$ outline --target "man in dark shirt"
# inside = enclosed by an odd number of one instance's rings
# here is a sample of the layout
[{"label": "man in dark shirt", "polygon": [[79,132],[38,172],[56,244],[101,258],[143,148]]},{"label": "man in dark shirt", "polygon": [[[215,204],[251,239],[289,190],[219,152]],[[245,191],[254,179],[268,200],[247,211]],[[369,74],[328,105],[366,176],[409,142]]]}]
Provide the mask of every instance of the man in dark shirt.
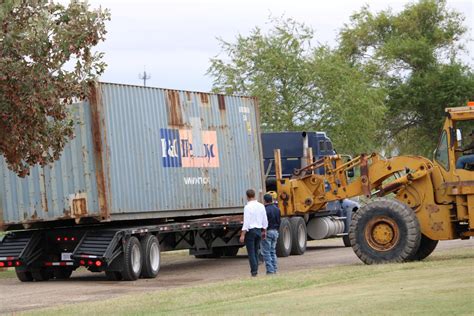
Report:
[{"label": "man in dark shirt", "polygon": [[277,267],[276,246],[279,234],[279,229],[281,221],[279,208],[273,203],[273,197],[269,194],[264,194],[264,201],[268,222],[268,226],[266,236],[266,238],[261,241],[262,254],[265,262],[267,274],[275,274],[277,271]]},{"label": "man in dark shirt", "polygon": [[464,155],[458,158],[457,162],[456,163],[456,169],[463,169],[465,168],[467,164],[474,164],[474,130],[468,135],[471,136],[471,143],[462,148],[455,150],[464,153]]}]

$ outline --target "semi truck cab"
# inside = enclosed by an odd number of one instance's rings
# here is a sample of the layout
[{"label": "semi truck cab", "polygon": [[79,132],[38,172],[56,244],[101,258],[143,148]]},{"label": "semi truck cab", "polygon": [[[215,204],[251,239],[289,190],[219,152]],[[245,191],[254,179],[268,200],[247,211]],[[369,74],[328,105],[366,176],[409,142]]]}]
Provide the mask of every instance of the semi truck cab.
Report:
[{"label": "semi truck cab", "polygon": [[292,132],[266,132],[261,134],[263,153],[265,178],[266,186],[268,191],[276,190],[275,177],[274,149],[280,149],[282,165],[282,171],[283,177],[291,177],[295,169],[301,168],[304,155],[305,148],[312,147],[313,155],[315,160],[325,156],[336,154],[331,141],[325,132]]},{"label": "semi truck cab", "polygon": [[[280,229],[280,236],[277,248],[278,255],[283,257],[292,254],[300,254],[304,252],[307,240],[316,240],[342,236],[345,246],[351,246],[348,236],[352,213],[359,208],[359,204],[353,200],[345,199],[340,201],[329,202],[324,210],[310,214],[304,217],[296,216],[283,219],[283,223]],[[306,156],[307,148],[312,148],[313,162],[323,157],[336,154],[331,139],[323,132],[300,132],[290,131],[288,132],[267,132],[261,134],[264,163],[264,171],[266,191],[277,191],[274,158],[274,150],[279,148],[281,157],[281,169],[283,178],[291,178],[294,170],[304,167],[308,160]],[[322,175],[325,170],[321,169],[316,172]],[[299,231],[305,229],[304,233]],[[306,238],[302,238],[303,234]]]}]

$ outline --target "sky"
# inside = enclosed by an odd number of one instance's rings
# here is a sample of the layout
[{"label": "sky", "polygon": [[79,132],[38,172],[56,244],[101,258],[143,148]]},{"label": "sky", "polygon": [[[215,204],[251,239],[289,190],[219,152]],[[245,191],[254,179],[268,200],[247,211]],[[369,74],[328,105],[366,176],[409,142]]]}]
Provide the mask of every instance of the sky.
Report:
[{"label": "sky", "polygon": [[[373,12],[390,8],[396,12],[412,1],[394,0],[312,0],[166,0],[88,0],[93,8],[102,7],[111,10],[111,20],[106,24],[107,30],[106,41],[97,48],[106,54],[104,59],[108,66],[101,78],[101,81],[142,85],[143,81],[138,78],[145,68],[150,77],[146,85],[157,87],[197,91],[211,91],[213,79],[205,74],[210,64],[209,60],[220,53],[217,37],[233,42],[237,34],[247,35],[256,25],[267,30],[269,18],[282,16],[302,22],[315,29],[315,38],[317,42],[334,45],[338,31],[344,24],[349,22],[349,16],[367,3]],[[472,30],[474,26],[474,0],[447,0],[448,7],[463,13],[466,17],[465,24],[471,29],[467,37],[474,38]],[[474,65],[473,53],[462,57],[466,61]],[[474,53],[474,46],[472,42],[468,46],[470,51]]]}]

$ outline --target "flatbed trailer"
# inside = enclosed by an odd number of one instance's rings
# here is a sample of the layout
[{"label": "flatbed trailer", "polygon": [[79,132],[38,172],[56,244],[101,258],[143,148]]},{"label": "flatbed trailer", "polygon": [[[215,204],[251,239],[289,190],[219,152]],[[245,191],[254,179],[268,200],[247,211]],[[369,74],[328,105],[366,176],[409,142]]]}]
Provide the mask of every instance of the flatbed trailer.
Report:
[{"label": "flatbed trailer", "polygon": [[[234,215],[205,218],[175,222],[169,222],[151,225],[97,225],[20,231],[7,233],[0,242],[0,267],[15,267],[19,280],[24,281],[45,281],[52,278],[65,279],[69,277],[73,271],[80,267],[84,267],[92,272],[105,272],[108,278],[112,280],[135,280],[140,277],[147,278],[157,277],[160,266],[160,252],[184,249],[190,249],[190,254],[201,257],[235,256],[241,246],[238,240],[243,221],[242,215]],[[136,245],[140,245],[141,250],[137,250]],[[136,262],[143,261],[143,265]]]}]

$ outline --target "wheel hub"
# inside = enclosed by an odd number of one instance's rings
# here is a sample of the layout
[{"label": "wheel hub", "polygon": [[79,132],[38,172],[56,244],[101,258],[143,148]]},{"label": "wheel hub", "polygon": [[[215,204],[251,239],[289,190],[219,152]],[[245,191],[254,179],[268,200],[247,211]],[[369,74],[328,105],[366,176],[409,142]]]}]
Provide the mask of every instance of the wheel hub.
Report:
[{"label": "wheel hub", "polygon": [[141,254],[140,249],[138,245],[133,245],[131,253],[131,262],[133,271],[138,274],[139,270],[140,272],[141,262]]},{"label": "wheel hub", "polygon": [[397,223],[391,218],[384,216],[380,216],[374,218],[369,221],[365,229],[365,237],[370,247],[378,251],[388,251],[395,247],[398,243],[400,237],[399,230]]}]

